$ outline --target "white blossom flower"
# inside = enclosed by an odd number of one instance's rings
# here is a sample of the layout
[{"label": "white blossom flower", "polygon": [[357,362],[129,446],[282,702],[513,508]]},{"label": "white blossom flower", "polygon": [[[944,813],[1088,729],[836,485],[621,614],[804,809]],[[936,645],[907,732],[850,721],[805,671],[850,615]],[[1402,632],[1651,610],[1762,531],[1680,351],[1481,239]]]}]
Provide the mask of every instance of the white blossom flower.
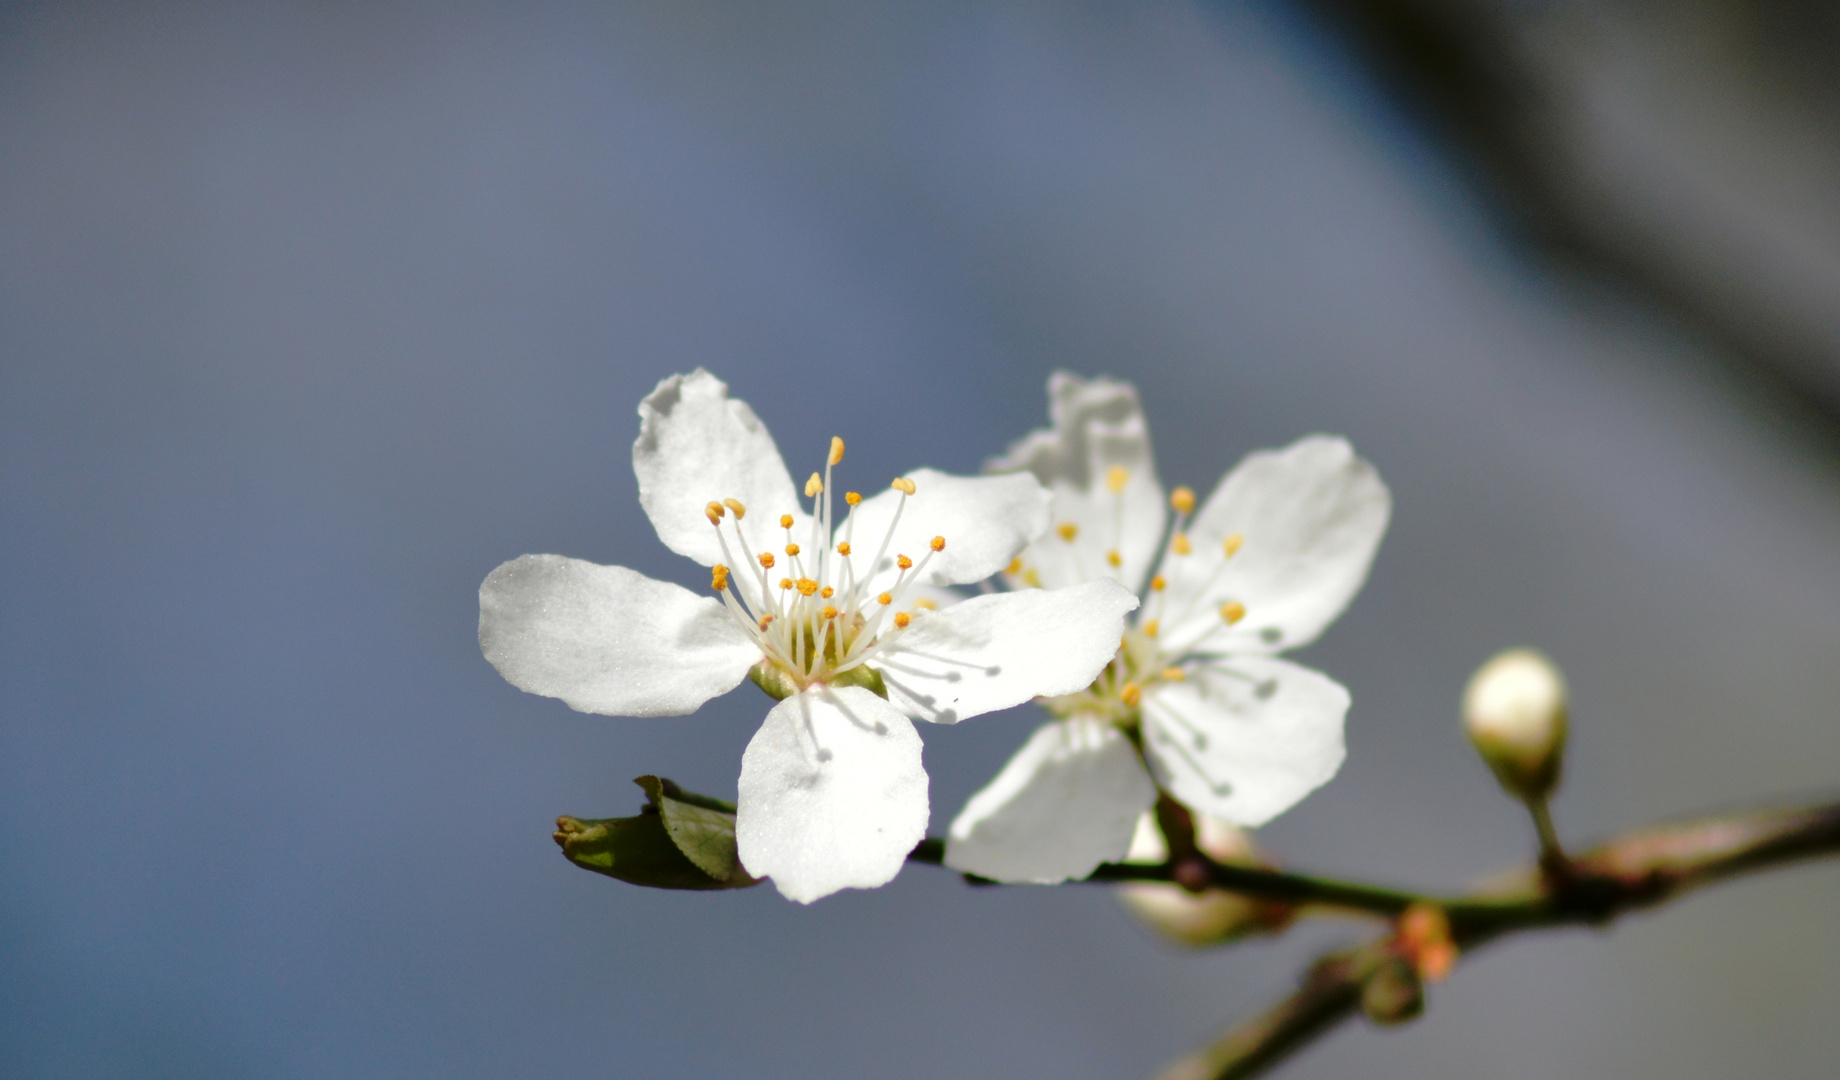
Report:
[{"label": "white blossom flower", "polygon": [[846,887],[870,888],[891,881],[925,830],[929,810],[920,739],[909,718],[945,723],[1087,686],[1110,659],[1136,598],[1113,582],[977,598],[929,611],[919,589],[982,580],[999,570],[1048,523],[1049,494],[1029,475],[964,478],[920,469],[869,499],[847,492],[843,521],[834,521],[830,479],[845,446],[833,436],[824,468],[804,484],[805,506],[770,435],[746,403],[728,398],[725,384],[702,370],[666,379],[640,404],[641,428],[633,453],[642,505],[665,546],[711,569],[713,597],[628,570],[555,555],[526,555],[498,566],[480,586],[480,645],[485,656],[513,686],[562,700],[579,711],[626,716],[685,715],[749,677],[778,700],[743,754],[736,835],[741,862],[752,875],[770,877],[785,896],[806,903]]},{"label": "white blossom flower", "polygon": [[1031,473],[1053,490],[1053,526],[1006,568],[1005,580],[1015,590],[1117,580],[1145,598],[1113,661],[1089,687],[1044,703],[1056,719],[1037,730],[994,780],[971,799],[949,829],[946,862],[955,869],[1001,880],[1049,882],[1084,877],[1100,863],[1125,857],[1139,818],[1161,788],[1195,811],[1244,827],[1262,824],[1332,777],[1344,757],[1342,728],[1350,697],[1334,679],[1275,655],[1314,641],[1353,598],[1366,576],[1390,515],[1390,495],[1374,469],[1339,438],[1311,435],[1281,450],[1253,453],[1223,479],[1198,511],[1194,492],[1180,487],[1164,498],[1136,393],[1128,384],[1057,373],[1048,384],[1053,428],[1032,433],[991,464],[991,471]]}]

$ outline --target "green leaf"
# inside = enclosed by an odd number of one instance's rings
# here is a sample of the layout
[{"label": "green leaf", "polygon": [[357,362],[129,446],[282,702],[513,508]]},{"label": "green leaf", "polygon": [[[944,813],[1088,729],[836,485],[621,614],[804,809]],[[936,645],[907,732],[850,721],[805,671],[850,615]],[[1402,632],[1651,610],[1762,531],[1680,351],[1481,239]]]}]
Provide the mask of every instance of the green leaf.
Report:
[{"label": "green leaf", "polygon": [[605,819],[559,818],[554,838],[567,858],[580,867],[640,886],[668,889],[709,890],[747,887],[760,883],[740,867],[734,833],[734,806],[726,801],[681,790],[674,782],[648,775],[635,780],[647,793],[649,801],[637,817]]}]

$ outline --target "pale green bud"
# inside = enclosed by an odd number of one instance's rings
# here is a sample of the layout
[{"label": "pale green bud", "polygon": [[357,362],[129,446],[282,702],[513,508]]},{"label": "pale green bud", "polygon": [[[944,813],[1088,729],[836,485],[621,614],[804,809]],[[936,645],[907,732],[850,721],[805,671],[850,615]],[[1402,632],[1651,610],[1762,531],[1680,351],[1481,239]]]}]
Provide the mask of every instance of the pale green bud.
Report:
[{"label": "pale green bud", "polygon": [[1543,801],[1557,785],[1567,731],[1567,691],[1563,675],[1549,659],[1535,650],[1522,648],[1502,652],[1479,668],[1467,685],[1463,698],[1463,724],[1469,738],[1509,795],[1530,803]]}]

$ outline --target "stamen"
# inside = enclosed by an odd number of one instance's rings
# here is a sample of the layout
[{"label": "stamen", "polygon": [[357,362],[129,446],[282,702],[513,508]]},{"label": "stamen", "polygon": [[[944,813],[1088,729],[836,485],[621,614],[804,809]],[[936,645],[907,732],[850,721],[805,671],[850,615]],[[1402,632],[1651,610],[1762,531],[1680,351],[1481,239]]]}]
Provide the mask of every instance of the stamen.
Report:
[{"label": "stamen", "polygon": [[766,630],[770,623],[774,621],[774,615],[768,614],[761,617],[759,621],[759,626],[762,631]]},{"label": "stamen", "polygon": [[897,629],[904,629],[911,623],[911,615],[906,612],[899,612],[894,617],[894,624]]},{"label": "stamen", "polygon": [[718,525],[725,515],[722,503],[712,501],[706,504],[705,514],[712,525]]},{"label": "stamen", "polygon": [[1223,550],[1226,557],[1230,558],[1243,546],[1244,536],[1240,533],[1234,533],[1227,536],[1223,543]]},{"label": "stamen", "polygon": [[1142,628],[1143,634],[1149,638],[1154,638],[1158,635],[1160,628],[1159,620],[1151,619],[1144,624]]},{"label": "stamen", "polygon": [[849,506],[853,507],[859,504],[862,500],[861,493],[850,491],[845,493],[845,501]]},{"label": "stamen", "polygon": [[1160,676],[1164,681],[1179,682],[1185,680],[1185,671],[1179,667],[1167,667],[1160,672]]},{"label": "stamen", "polygon": [[823,481],[819,474],[814,471],[804,485],[804,493],[806,497],[813,497],[821,493],[824,489]]},{"label": "stamen", "polygon": [[1163,576],[1159,575],[1153,577],[1150,583],[1151,591],[1160,592],[1166,587],[1166,581]]},{"label": "stamen", "polygon": [[1114,568],[1120,567],[1122,563],[1121,553],[1116,549],[1107,550],[1106,557],[1107,563]]},{"label": "stamen", "polygon": [[1138,704],[1141,694],[1141,689],[1136,682],[1128,682],[1120,689],[1120,699],[1127,707],[1134,707]]},{"label": "stamen", "polygon": [[838,544],[836,549],[839,555],[846,557],[850,556],[852,550],[850,542],[844,541]]},{"label": "stamen", "polygon": [[1229,625],[1235,624],[1242,620],[1246,614],[1246,607],[1238,601],[1228,601],[1219,607],[1219,613],[1222,619]]},{"label": "stamen", "polygon": [[935,536],[930,542],[931,551],[938,552],[943,551],[946,545],[946,539],[942,536]]},{"label": "stamen", "polygon": [[1176,555],[1186,555],[1192,552],[1192,544],[1187,534],[1178,532],[1172,537],[1171,548]]},{"label": "stamen", "polygon": [[1114,465],[1107,471],[1106,480],[1107,487],[1114,494],[1121,494],[1129,480],[1129,471],[1121,465]]},{"label": "stamen", "polygon": [[892,488],[900,491],[905,495],[911,495],[915,494],[916,486],[912,480],[905,478],[896,478],[891,484]]},{"label": "stamen", "polygon": [[712,582],[711,586],[714,591],[721,592],[728,587],[729,567],[717,563],[712,569]]},{"label": "stamen", "polygon": [[916,609],[933,611],[939,610],[937,604],[929,598],[922,597],[915,600],[914,605]]},{"label": "stamen", "polygon": [[746,509],[745,505],[736,499],[732,498],[726,498],[722,500],[722,504],[732,511],[736,519],[740,520],[745,517]]},{"label": "stamen", "polygon": [[788,543],[784,549],[785,553],[790,557],[797,557],[801,550],[799,545],[795,543]]},{"label": "stamen", "polygon": [[830,586],[824,586],[820,592],[820,596],[825,599],[830,599],[834,594],[834,589]]},{"label": "stamen", "polygon": [[1021,557],[1017,555],[1009,564],[1003,573],[1013,576],[1021,572],[1023,565],[1023,561]]},{"label": "stamen", "polygon": [[834,619],[838,613],[837,608],[831,605],[825,605],[821,610],[820,614],[823,619],[828,620]]},{"label": "stamen", "polygon": [[808,597],[814,594],[819,587],[819,583],[809,578],[801,578],[796,582],[796,586],[801,595]]},{"label": "stamen", "polygon": [[893,598],[890,593],[885,592],[878,595],[876,599],[879,604],[883,606],[891,605]]},{"label": "stamen", "polygon": [[773,553],[769,552],[763,552],[756,557],[763,569],[771,569],[775,564],[776,559]]},{"label": "stamen", "polygon": [[845,451],[845,445],[841,437],[833,436],[831,440],[828,464],[834,466],[842,461]]},{"label": "stamen", "polygon": [[1078,527],[1075,523],[1069,522],[1063,522],[1055,528],[1058,534],[1065,542],[1072,542],[1076,537],[1078,533]]},{"label": "stamen", "polygon": [[795,582],[790,577],[780,579],[779,586],[782,590],[791,590],[794,586]]},{"label": "stamen", "polygon": [[904,555],[897,555],[896,563],[899,569],[904,570],[911,569],[913,564],[911,559]]},{"label": "stamen", "polygon": [[1196,500],[1195,493],[1189,488],[1185,486],[1179,486],[1170,494],[1170,504],[1173,510],[1180,514],[1189,514],[1194,508]]},{"label": "stamen", "polygon": [[785,529],[790,529],[794,522],[793,516],[789,514],[783,514],[780,519],[780,526]]}]

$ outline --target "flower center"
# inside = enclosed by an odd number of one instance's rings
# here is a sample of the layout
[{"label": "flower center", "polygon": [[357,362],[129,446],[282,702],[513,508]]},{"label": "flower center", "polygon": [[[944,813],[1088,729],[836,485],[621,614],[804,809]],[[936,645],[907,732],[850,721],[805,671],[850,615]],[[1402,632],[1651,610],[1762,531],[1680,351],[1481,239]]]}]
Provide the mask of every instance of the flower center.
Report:
[{"label": "flower center", "polygon": [[[711,583],[734,619],[758,644],[764,657],[749,675],[768,693],[781,699],[815,684],[862,686],[885,696],[881,675],[868,665],[910,625],[914,613],[900,606],[934,554],[944,550],[945,537],[934,536],[917,562],[905,552],[894,552],[895,580],[874,583],[875,571],[884,564],[908,500],[917,490],[912,479],[896,478],[890,487],[900,494],[895,511],[872,554],[865,559],[854,534],[861,494],[845,492],[846,515],[840,526],[834,523],[831,490],[832,469],[844,458],[844,440],[833,436],[823,475],[812,473],[803,490],[812,501],[811,526],[804,546],[794,534],[795,518],[790,512],[780,515],[777,550],[754,551],[741,525],[749,509],[733,497],[707,503],[704,514],[716,530],[727,562],[713,567]],[[738,589],[732,579],[737,574],[747,574],[753,589]],[[925,609],[934,605],[921,598],[910,607]]]}]

